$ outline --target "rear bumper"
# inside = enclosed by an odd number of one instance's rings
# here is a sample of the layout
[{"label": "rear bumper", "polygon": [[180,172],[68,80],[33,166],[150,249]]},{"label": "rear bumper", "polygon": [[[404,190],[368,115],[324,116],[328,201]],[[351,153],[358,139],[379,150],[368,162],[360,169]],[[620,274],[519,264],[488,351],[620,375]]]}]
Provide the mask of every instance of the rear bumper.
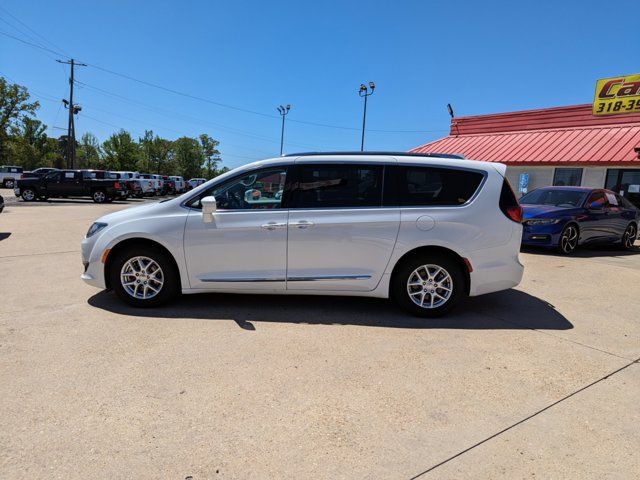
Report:
[{"label": "rear bumper", "polygon": [[524,267],[519,260],[521,233],[520,226],[514,228],[512,236],[508,243],[501,246],[468,252],[464,256],[470,261],[473,271],[469,273],[470,280],[469,296],[475,296],[505,290],[517,286],[521,281],[524,271]]}]

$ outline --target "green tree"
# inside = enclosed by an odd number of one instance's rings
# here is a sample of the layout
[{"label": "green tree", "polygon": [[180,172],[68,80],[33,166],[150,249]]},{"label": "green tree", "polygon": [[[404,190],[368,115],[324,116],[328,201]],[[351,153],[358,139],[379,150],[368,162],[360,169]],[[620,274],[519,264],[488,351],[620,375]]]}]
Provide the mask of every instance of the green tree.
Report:
[{"label": "green tree", "polygon": [[122,129],[118,132],[113,134],[103,143],[102,148],[104,155],[104,168],[111,170],[135,170],[141,157],[140,146],[132,137],[130,133]]},{"label": "green tree", "polygon": [[201,176],[204,159],[204,155],[200,144],[196,139],[188,137],[181,137],[173,142],[173,156],[177,168],[174,173],[182,176],[186,179]]},{"label": "green tree", "polygon": [[220,142],[212,138],[206,134],[201,134],[199,137],[200,144],[204,159],[205,169],[204,174],[206,178],[213,178],[216,174],[218,164],[221,160],[219,151],[217,148]]},{"label": "green tree", "polygon": [[[24,119],[32,118],[40,105],[37,101],[33,102],[29,102],[30,95],[25,87],[15,84],[9,83],[4,77],[0,77],[0,163],[7,163],[8,145],[9,138],[22,123]],[[18,163],[14,161],[10,163]]]},{"label": "green tree", "polygon": [[36,119],[25,117],[19,125],[13,125],[11,135],[8,139],[6,151],[11,158],[11,162],[22,166],[27,170],[31,170],[43,166],[52,166],[55,162],[57,154],[57,149],[55,139],[52,143],[45,133],[46,129],[46,125]]},{"label": "green tree", "polygon": [[82,136],[78,146],[76,155],[78,160],[79,168],[95,169],[99,169],[103,168],[102,153],[101,147],[99,141],[96,136],[91,133],[87,132],[82,135]]},{"label": "green tree", "polygon": [[138,170],[151,173],[168,174],[173,174],[175,167],[172,156],[172,142],[154,135],[152,131],[146,130],[144,136],[139,139],[140,148],[142,156],[138,164]]}]

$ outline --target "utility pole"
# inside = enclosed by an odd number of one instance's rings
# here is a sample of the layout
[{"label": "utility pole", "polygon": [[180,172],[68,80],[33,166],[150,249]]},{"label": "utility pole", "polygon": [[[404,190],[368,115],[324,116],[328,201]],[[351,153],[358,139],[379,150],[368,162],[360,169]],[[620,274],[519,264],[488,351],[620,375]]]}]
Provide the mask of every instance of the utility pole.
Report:
[{"label": "utility pole", "polygon": [[282,118],[281,136],[280,155],[281,157],[283,154],[283,147],[284,133],[285,121],[285,117],[289,112],[291,108],[291,106],[289,103],[286,107],[282,105],[280,105],[277,109],[280,114]]},{"label": "utility pole", "polygon": [[70,77],[69,81],[70,87],[69,101],[62,100],[69,111],[68,124],[67,147],[67,168],[73,169],[75,166],[75,149],[76,143],[75,134],[74,115],[78,113],[81,109],[81,107],[73,103],[74,79],[74,66],[87,66],[86,64],[80,63],[76,63],[73,58],[67,61],[56,60],[58,63],[70,65]]},{"label": "utility pole", "polygon": [[358,92],[360,97],[364,97],[364,106],[363,119],[362,130],[361,147],[361,151],[365,150],[364,149],[365,128],[366,122],[367,100],[368,96],[372,95],[375,89],[375,84],[371,80],[369,83],[369,89],[365,84],[361,84]]}]

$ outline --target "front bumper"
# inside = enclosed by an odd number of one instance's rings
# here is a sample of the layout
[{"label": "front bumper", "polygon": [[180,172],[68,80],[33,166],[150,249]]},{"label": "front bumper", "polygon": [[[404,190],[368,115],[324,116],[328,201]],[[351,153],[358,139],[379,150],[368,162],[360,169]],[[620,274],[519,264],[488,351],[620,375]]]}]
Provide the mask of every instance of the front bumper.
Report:
[{"label": "front bumper", "polygon": [[102,252],[94,252],[95,240],[92,236],[92,238],[86,238],[82,241],[81,248],[81,253],[83,268],[84,270],[80,278],[87,284],[97,288],[104,289],[106,288],[106,284],[104,276],[104,265],[102,262]]},{"label": "front bumper", "polygon": [[525,224],[523,225],[522,244],[524,245],[535,246],[554,247],[558,245],[563,226],[562,224],[540,225],[530,226]]}]

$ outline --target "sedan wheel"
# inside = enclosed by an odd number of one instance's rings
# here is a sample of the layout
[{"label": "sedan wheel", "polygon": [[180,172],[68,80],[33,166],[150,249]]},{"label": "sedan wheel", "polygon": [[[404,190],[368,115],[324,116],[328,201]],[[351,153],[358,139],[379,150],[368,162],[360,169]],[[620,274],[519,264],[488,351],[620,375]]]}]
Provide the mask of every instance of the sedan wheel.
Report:
[{"label": "sedan wheel", "polygon": [[561,253],[565,254],[569,254],[573,252],[576,248],[578,243],[578,228],[574,225],[568,225],[562,232],[560,237],[559,246]]},{"label": "sedan wheel", "polygon": [[630,224],[625,231],[622,238],[622,247],[628,250],[633,248],[637,235],[637,228],[634,224]]}]

